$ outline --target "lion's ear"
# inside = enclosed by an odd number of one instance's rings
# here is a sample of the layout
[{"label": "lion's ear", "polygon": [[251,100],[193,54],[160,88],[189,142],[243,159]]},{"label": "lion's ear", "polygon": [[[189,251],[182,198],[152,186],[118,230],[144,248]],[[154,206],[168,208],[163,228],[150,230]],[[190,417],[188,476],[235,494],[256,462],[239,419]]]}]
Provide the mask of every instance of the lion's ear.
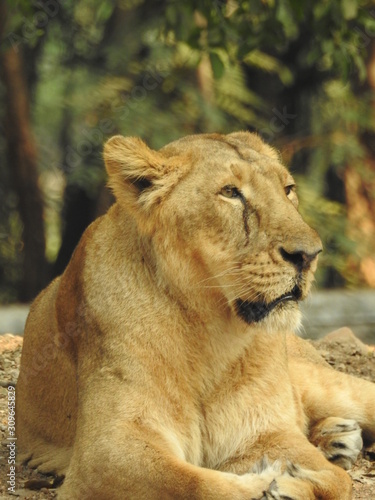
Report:
[{"label": "lion's ear", "polygon": [[141,139],[134,137],[125,137],[118,135],[108,140],[104,147],[104,158],[107,171],[110,177],[110,182],[116,194],[116,185],[120,184],[122,190],[125,183],[132,186],[140,192],[152,186],[153,182],[159,179],[163,174],[164,160],[163,156],[159,153],[150,149]]},{"label": "lion's ear", "polygon": [[119,202],[138,215],[150,214],[152,207],[157,205],[173,187],[186,169],[187,165],[186,159],[179,156],[168,157],[161,152],[150,149],[141,139],[133,137],[125,137],[118,135],[108,140],[104,147],[104,159],[109,177],[109,185],[113,190]]},{"label": "lion's ear", "polygon": [[166,158],[160,153],[149,148],[141,139],[134,137],[125,137],[118,135],[108,140],[104,147],[104,159],[107,171],[109,175],[109,186],[113,191],[118,201],[129,210],[138,213],[142,207],[143,211],[150,208],[155,197],[155,193],[165,175],[165,162]]}]

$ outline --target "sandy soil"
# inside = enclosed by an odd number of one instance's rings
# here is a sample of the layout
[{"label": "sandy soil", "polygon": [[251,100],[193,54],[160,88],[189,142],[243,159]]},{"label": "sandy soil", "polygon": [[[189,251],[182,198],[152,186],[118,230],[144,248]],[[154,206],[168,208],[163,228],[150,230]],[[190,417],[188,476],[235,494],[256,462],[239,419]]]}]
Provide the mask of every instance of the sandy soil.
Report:
[{"label": "sandy soil", "polygon": [[[18,375],[22,344],[22,337],[7,334],[0,337],[0,427],[2,447],[0,454],[0,499],[14,499],[15,496],[22,499],[47,499],[56,498],[56,484],[53,477],[40,474],[23,466],[16,466],[16,495],[7,495],[7,473],[9,473],[7,440],[8,394],[8,385],[16,382]],[[340,371],[346,372],[375,382],[375,353],[374,348],[370,348],[360,342],[347,331],[342,332],[326,337],[321,341],[313,342],[328,363]],[[350,473],[353,480],[353,500],[375,500],[375,445],[370,449],[364,450]]]}]

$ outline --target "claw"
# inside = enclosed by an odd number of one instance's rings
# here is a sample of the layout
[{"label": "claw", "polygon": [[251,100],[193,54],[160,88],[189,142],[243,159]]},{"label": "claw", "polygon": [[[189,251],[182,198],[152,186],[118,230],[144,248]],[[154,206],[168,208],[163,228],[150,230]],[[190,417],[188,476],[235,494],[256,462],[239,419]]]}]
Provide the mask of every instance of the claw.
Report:
[{"label": "claw", "polygon": [[281,498],[278,492],[278,486],[276,480],[274,479],[270,484],[268,490],[264,492],[264,494],[262,498],[262,500],[280,500]]}]

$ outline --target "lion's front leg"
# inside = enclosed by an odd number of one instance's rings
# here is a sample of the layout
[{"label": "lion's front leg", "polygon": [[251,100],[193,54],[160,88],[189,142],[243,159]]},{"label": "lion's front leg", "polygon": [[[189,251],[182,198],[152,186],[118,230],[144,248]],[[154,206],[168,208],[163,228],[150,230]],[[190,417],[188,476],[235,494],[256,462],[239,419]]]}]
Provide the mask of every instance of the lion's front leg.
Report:
[{"label": "lion's front leg", "polygon": [[258,474],[252,473],[239,475],[207,469],[190,464],[174,454],[162,437],[146,428],[142,430],[137,426],[130,425],[120,426],[115,430],[116,424],[112,422],[115,427],[101,435],[91,433],[89,446],[83,446],[82,441],[75,450],[66,478],[59,495],[59,500],[121,500],[125,498],[131,500],[229,500],[260,500],[280,472],[277,464]]},{"label": "lion's front leg", "polygon": [[330,463],[316,447],[311,444],[301,431],[290,429],[263,435],[256,444],[251,446],[244,456],[230,460],[221,466],[220,470],[229,471],[241,474],[246,470],[261,472],[274,463],[280,464],[281,474],[277,476],[265,493],[263,499],[314,500],[318,498],[322,500],[350,500],[352,495],[352,484],[349,475],[339,467]]},{"label": "lion's front leg", "polygon": [[[328,457],[331,457],[346,468],[353,462],[358,454],[358,449],[361,443],[359,426],[362,430],[362,435],[365,442],[375,442],[375,384],[334,370],[325,366],[292,359],[288,362],[293,384],[300,395],[304,410],[309,420],[309,432],[312,442],[321,448],[322,452]],[[335,448],[338,453],[333,453]]]},{"label": "lion's front leg", "polygon": [[[121,500],[125,498],[132,500],[228,500],[263,500],[267,499],[282,500],[351,500],[351,480],[343,470],[331,464],[311,445],[311,449],[305,449],[301,442],[295,443],[297,447],[292,456],[284,452],[284,461],[280,460],[280,453],[290,448],[289,440],[278,446],[274,438],[268,454],[270,458],[265,468],[252,468],[249,472],[242,474],[207,469],[190,464],[174,454],[159,435],[146,429],[141,430],[138,426],[121,425],[116,428],[122,432],[105,433],[100,437],[92,433],[89,445],[80,449],[82,442],[75,450],[64,485],[59,496],[59,500],[90,500],[94,498],[100,500]],[[311,466],[304,469],[303,465]]]},{"label": "lion's front leg", "polygon": [[277,475],[281,475],[278,463],[259,473],[249,473],[241,475],[203,468],[186,460],[182,442],[175,430],[172,415],[165,414],[163,419],[158,419],[158,410],[163,411],[163,404],[158,400],[155,407],[144,393],[138,395],[134,387],[126,389],[127,383],[116,383],[113,378],[105,383],[104,376],[102,380],[90,380],[85,389],[78,414],[77,427],[77,435],[70,464],[58,498],[62,500],[121,500],[125,498],[131,500],[225,500],[229,499],[238,500],[261,499]]}]

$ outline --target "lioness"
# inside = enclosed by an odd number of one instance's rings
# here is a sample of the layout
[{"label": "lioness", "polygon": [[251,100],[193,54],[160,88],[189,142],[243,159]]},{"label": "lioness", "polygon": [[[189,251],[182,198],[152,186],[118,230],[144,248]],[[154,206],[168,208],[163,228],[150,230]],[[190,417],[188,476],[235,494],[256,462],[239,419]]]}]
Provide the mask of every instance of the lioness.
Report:
[{"label": "lioness", "polygon": [[375,440],[375,385],[332,370],[309,344],[293,335],[300,322],[298,302],[307,296],[322,247],[319,237],[300,217],[294,181],[275,151],[254,134],[240,132],[227,135],[211,134],[185,137],[153,152],[138,138],[113,137],[105,144],[104,159],[117,203],[86,230],[64,274],[43,291],[32,305],[26,328],[19,381],[17,387],[17,427],[20,458],[40,470],[66,475],[58,499],[135,499],[195,499],[210,500],[291,499],[296,500],[323,499],[342,500],[351,499],[351,479],[341,467],[349,468],[362,448],[361,428],[365,440]]}]

